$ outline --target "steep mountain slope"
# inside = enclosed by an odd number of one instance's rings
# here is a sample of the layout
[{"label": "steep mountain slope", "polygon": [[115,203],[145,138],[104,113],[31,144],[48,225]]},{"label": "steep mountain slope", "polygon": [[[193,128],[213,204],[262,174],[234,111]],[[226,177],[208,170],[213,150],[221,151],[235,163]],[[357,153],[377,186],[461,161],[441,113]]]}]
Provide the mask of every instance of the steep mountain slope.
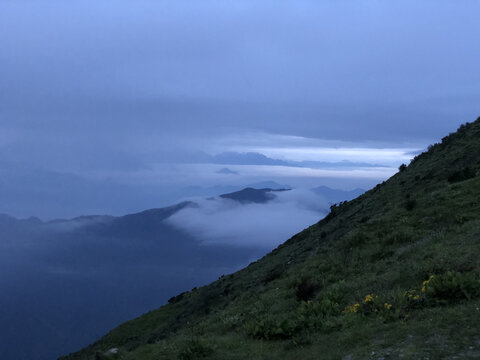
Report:
[{"label": "steep mountain slope", "polygon": [[290,239],[265,257],[234,274],[223,277],[209,285],[178,296],[168,305],[123,324],[92,345],[63,359],[195,359],[200,358],[223,359],[384,359],[389,358],[428,359],[480,358],[480,281],[480,119],[464,126],[413,160],[408,167],[402,166],[396,175],[354,200],[333,207],[326,218]]}]

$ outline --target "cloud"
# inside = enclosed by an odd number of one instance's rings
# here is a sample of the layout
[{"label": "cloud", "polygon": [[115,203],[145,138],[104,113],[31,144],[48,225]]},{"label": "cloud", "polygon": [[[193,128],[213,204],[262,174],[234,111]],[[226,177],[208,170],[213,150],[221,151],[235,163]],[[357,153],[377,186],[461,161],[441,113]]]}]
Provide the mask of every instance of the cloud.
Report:
[{"label": "cloud", "polygon": [[266,156],[261,153],[255,152],[248,152],[244,153],[232,152],[223,152],[211,157],[211,163],[220,164],[243,165],[290,165],[286,162],[281,160],[270,158]]},{"label": "cloud", "polygon": [[[232,138],[227,141],[217,141],[218,147],[223,146],[231,151],[224,154],[235,154],[235,151],[246,154],[258,154],[257,158],[267,159],[270,161],[249,161],[248,164],[267,165],[306,166],[320,167],[325,165],[336,166],[349,161],[354,166],[360,167],[380,164],[385,165],[395,165],[400,162],[409,160],[414,152],[418,152],[424,145],[416,145],[392,147],[392,143],[386,143],[381,141],[371,142],[332,140],[318,138],[290,137],[274,134],[268,134],[263,137],[259,134],[252,138],[245,134],[243,138],[239,136]],[[268,140],[264,141],[266,136]]]},{"label": "cloud", "polygon": [[232,200],[217,198],[213,200],[197,200],[199,208],[187,208],[175,214],[166,221],[172,225],[189,233],[198,238],[206,245],[220,244],[244,247],[253,247],[269,249],[278,245],[303,229],[317,222],[328,213],[329,205],[325,198],[319,196],[308,190],[297,190],[276,193],[276,198],[267,204],[240,204]]},{"label": "cloud", "polygon": [[219,170],[215,173],[221,174],[230,175],[236,175],[240,174],[236,171],[234,171],[228,168],[223,168]]},{"label": "cloud", "polygon": [[99,4],[93,1],[48,2],[4,1],[0,3],[2,66],[0,70],[3,118],[12,124],[26,124],[31,127],[72,128],[85,127],[108,135],[112,129],[101,124],[107,123],[130,130],[147,128],[146,133],[171,131],[211,133],[220,127],[242,127],[292,135],[370,140],[380,138],[407,140],[415,136],[432,138],[433,134],[440,136],[458,123],[475,118],[479,91],[475,70],[480,58],[480,50],[471,46],[476,34],[478,6],[474,1],[457,8],[448,3],[403,1],[400,5],[388,3],[372,7],[363,2],[357,3],[303,1],[280,4],[274,1],[246,1],[239,4],[206,0],[198,4],[173,1],[122,1]]},{"label": "cloud", "polygon": [[[167,193],[179,182],[184,186],[220,186],[269,180],[291,183],[290,177],[319,180],[345,176],[353,187],[374,184],[352,183],[350,179],[382,180],[390,174],[378,170],[338,173],[286,169],[290,167],[337,168],[346,160],[356,164],[341,170],[354,170],[362,164],[381,165],[397,168],[417,148],[424,148],[464,122],[476,119],[480,91],[477,70],[480,59],[480,47],[470,46],[476,40],[479,6],[476,2],[455,6],[449,3],[409,1],[377,4],[309,1],[290,2],[264,1],[221,2],[210,0],[200,2],[123,0],[102,2],[73,0],[68,2],[0,1],[0,41],[2,48],[0,55],[0,161],[24,164],[26,168],[73,174],[83,179],[114,182],[134,187],[132,194],[147,184],[168,188]],[[54,207],[45,195],[44,210],[33,211],[27,185],[22,188],[6,177],[5,194],[12,185],[19,189],[15,207],[2,205],[2,211],[42,215]],[[183,168],[175,164],[219,164],[239,173],[237,177],[215,173],[220,167]],[[82,211],[66,196],[59,213],[78,214]],[[72,180],[61,183],[65,194],[73,194],[78,188]],[[269,165],[263,168],[250,168],[246,177],[242,169],[231,165]],[[88,189],[80,197],[95,199],[95,194]],[[128,201],[137,209],[134,195]],[[120,189],[115,196],[121,198],[124,192]]]},{"label": "cloud", "polygon": [[[343,143],[344,147],[321,147],[318,143],[316,147],[292,147],[286,144],[282,147],[266,147],[257,149],[266,153],[270,153],[272,157],[265,156],[262,152],[240,152],[228,151],[213,155],[209,155],[204,153],[195,157],[183,158],[183,162],[188,163],[200,163],[234,165],[259,165],[282,166],[319,168],[351,168],[374,167],[389,167],[386,165],[375,164],[373,161],[384,161],[395,165],[408,159],[411,153],[418,154],[418,150],[413,150],[403,148],[393,149],[374,147],[368,148],[359,148],[357,144],[346,148],[347,143]],[[319,139],[308,139],[310,143],[315,141],[319,143],[328,141]],[[237,142],[241,143],[243,139],[237,138]],[[283,136],[276,135],[279,139],[283,138]],[[336,141],[337,144],[342,144],[340,141]]]}]

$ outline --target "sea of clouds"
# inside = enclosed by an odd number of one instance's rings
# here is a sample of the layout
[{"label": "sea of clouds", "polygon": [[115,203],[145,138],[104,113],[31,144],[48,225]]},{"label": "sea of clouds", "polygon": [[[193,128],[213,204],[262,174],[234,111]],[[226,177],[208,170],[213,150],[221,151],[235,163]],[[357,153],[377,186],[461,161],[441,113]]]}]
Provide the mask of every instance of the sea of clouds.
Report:
[{"label": "sea of clouds", "polygon": [[220,198],[200,199],[194,199],[199,206],[184,209],[167,219],[168,223],[187,232],[201,241],[206,245],[228,245],[265,248],[273,248],[286,240],[303,229],[317,222],[328,213],[330,205],[325,198],[309,190],[296,189],[288,191],[275,192],[275,198],[267,203],[255,203],[243,204],[233,200]]}]

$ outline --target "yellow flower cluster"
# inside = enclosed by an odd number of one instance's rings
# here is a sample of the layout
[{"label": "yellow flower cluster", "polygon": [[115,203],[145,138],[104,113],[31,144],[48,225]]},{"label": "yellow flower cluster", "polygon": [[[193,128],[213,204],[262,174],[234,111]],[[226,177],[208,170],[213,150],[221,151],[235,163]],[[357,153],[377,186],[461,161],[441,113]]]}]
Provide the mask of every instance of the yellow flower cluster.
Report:
[{"label": "yellow flower cluster", "polygon": [[422,284],[422,289],[420,290],[424,293],[426,292],[426,288],[427,286],[434,277],[434,275],[430,275],[429,279],[424,281]]},{"label": "yellow flower cluster", "polygon": [[415,290],[404,291],[404,296],[409,300],[415,300],[415,301],[420,299],[420,295],[418,294],[416,294]]},{"label": "yellow flower cluster", "polygon": [[363,301],[365,303],[373,302],[374,296],[372,294],[368,294]]},{"label": "yellow flower cluster", "polygon": [[360,304],[358,303],[355,304],[350,306],[345,307],[344,313],[354,313],[358,312],[359,308],[360,308]]},{"label": "yellow flower cluster", "polygon": [[[375,312],[377,312],[381,310],[381,308],[379,308],[374,304],[375,299],[378,299],[378,296],[373,294],[367,294],[361,303],[365,304],[371,304],[369,308]],[[348,306],[344,309],[343,313],[356,313],[363,307],[360,303],[356,303],[356,304],[349,306]],[[389,311],[392,310],[393,306],[392,304],[386,302],[383,304],[385,309]],[[407,295],[407,292],[405,292],[405,295]]]}]

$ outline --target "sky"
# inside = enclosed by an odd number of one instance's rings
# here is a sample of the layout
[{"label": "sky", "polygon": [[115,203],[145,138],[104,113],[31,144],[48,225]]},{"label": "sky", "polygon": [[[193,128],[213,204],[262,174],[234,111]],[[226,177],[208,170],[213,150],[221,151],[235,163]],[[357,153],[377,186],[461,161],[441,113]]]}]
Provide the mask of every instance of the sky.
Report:
[{"label": "sky", "polygon": [[302,189],[322,185],[345,189],[368,188],[394,174],[399,165],[466,122],[479,117],[478,100],[480,93],[479,1],[467,0],[460,2],[438,0],[412,1],[246,1],[161,1],[92,1],[0,0],[0,212],[20,217],[37,216],[42,218],[69,217],[90,213],[122,214],[170,204],[189,196],[208,195],[270,180]]}]

